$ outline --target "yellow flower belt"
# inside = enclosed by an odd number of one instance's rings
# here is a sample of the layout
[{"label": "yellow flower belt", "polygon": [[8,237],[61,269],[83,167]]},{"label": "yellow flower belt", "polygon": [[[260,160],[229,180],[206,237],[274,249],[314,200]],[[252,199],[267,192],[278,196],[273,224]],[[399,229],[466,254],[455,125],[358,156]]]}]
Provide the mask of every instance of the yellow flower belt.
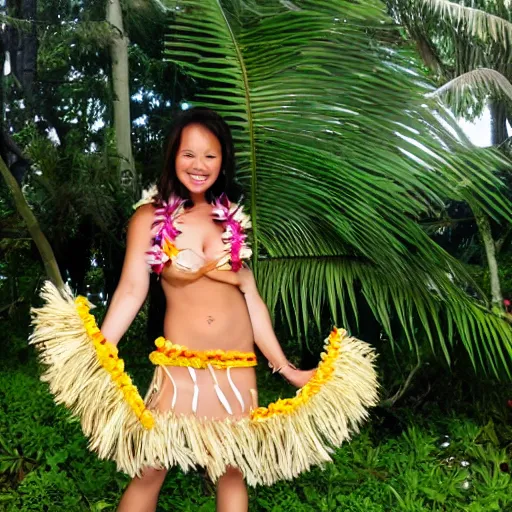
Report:
[{"label": "yellow flower belt", "polygon": [[217,369],[225,369],[229,367],[249,367],[256,366],[257,362],[256,355],[252,352],[243,352],[231,350],[227,351],[221,350],[192,350],[182,345],[174,344],[163,337],[159,337],[154,341],[157,349],[150,354],[149,358],[152,363],[156,365],[190,367],[197,369],[205,369],[210,365]]}]

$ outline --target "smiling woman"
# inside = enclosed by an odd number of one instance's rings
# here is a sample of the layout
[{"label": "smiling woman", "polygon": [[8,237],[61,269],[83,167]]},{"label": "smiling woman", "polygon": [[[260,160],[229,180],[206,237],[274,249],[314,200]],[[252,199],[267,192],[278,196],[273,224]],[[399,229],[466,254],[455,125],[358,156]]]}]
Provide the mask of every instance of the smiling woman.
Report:
[{"label": "smiling woman", "polygon": [[[34,312],[36,328],[32,337],[47,368],[44,377],[57,399],[78,414],[91,446],[101,457],[114,459],[119,468],[134,477],[123,496],[118,511],[154,511],[166,470],[177,464],[184,470],[202,465],[217,484],[217,510],[242,512],[249,507],[245,481],[251,485],[270,484],[282,479],[290,479],[313,466],[330,460],[331,449],[349,438],[378,399],[373,349],[367,344],[348,336],[345,331],[334,329],[328,339],[317,371],[300,371],[288,362],[274,333],[267,308],[260,297],[252,272],[243,262],[252,256],[246,237],[251,224],[241,205],[237,204],[238,190],[234,183],[234,151],[230,131],[223,119],[210,109],[187,109],[176,121],[170,135],[163,173],[156,192],[140,202],[129,224],[126,254],[120,280],[100,330],[89,310],[90,304],[83,298],[62,297],[48,284],[43,291],[48,305]],[[166,300],[163,335],[157,338],[150,359],[156,368],[146,398],[142,399],[125,370],[116,346],[145,300],[149,285],[149,270],[158,274]],[[300,389],[295,397],[259,407],[256,384],[256,344],[273,369]]]}]

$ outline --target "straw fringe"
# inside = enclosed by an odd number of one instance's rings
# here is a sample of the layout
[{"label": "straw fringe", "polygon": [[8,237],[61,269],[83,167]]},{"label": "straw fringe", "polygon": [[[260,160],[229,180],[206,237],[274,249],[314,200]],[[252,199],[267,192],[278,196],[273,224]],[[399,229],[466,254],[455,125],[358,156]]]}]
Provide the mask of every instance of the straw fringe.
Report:
[{"label": "straw fringe", "polygon": [[[34,330],[29,342],[35,345],[45,368],[41,379],[48,383],[57,403],[62,403],[80,419],[84,434],[88,437],[90,449],[98,453],[99,457],[114,460],[120,470],[132,476],[139,475],[145,467],[170,467],[178,465],[185,471],[203,465],[214,482],[224,473],[228,465],[239,467],[249,485],[270,484],[283,479],[291,479],[315,465],[321,465],[331,460],[333,449],[349,439],[351,434],[358,431],[359,424],[368,417],[368,408],[376,405],[378,387],[374,365],[375,353],[370,345],[347,335],[345,331],[338,331],[339,353],[332,363],[334,370],[317,391],[291,411],[271,414],[264,418],[256,416],[233,420],[199,419],[192,415],[152,411],[155,421],[153,428],[145,429],[106,370],[100,365],[94,347],[77,312],[70,289],[60,292],[48,281],[41,291],[46,304],[43,308],[32,309]],[[148,407],[152,397],[151,391],[161,387],[162,380],[161,369],[157,369],[145,401]]]}]

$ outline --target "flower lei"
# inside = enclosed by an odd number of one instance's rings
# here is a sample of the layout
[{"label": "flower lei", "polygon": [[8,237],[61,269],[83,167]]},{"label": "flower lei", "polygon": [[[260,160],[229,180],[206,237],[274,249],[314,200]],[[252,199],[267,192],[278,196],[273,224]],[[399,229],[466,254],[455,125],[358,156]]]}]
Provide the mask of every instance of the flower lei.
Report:
[{"label": "flower lei", "polygon": [[223,223],[225,230],[222,236],[222,239],[226,247],[230,252],[231,269],[236,272],[242,267],[242,260],[250,258],[252,254],[251,250],[247,245],[247,237],[246,230],[251,229],[251,224],[249,216],[243,213],[243,206],[236,203],[231,204],[224,193],[215,202],[212,214],[215,220],[221,221]]},{"label": "flower lei", "polygon": [[116,385],[122,392],[125,399],[142,424],[147,429],[151,429],[154,425],[154,418],[150,411],[146,408],[143,400],[138,391],[136,386],[132,383],[131,379],[124,371],[124,361],[118,357],[118,351],[117,347],[108,342],[103,335],[97,325],[94,316],[89,313],[90,308],[89,303],[86,298],[82,296],[78,296],[75,300],[75,304],[79,315],[83,322],[86,331],[93,343],[99,363],[108,373]]},{"label": "flower lei", "polygon": [[155,340],[157,350],[152,352],[149,357],[152,363],[156,365],[175,366],[192,367],[198,369],[202,369],[207,368],[209,364],[218,369],[225,369],[229,367],[247,367],[256,366],[257,363],[256,356],[253,352],[243,352],[232,350],[228,351],[220,350],[192,350],[181,345],[175,344],[163,337],[160,337]]},{"label": "flower lei", "polygon": [[155,219],[152,226],[153,244],[150,250],[146,252],[147,256],[147,261],[153,272],[160,274],[162,271],[167,261],[172,260],[176,257],[179,251],[174,244],[174,241],[181,232],[175,226],[174,222],[177,216],[183,212],[185,200],[172,195],[168,202],[162,201],[155,212]]},{"label": "flower lei", "polygon": [[[155,212],[155,218],[152,228],[153,241],[151,249],[147,253],[147,261],[153,272],[160,274],[168,261],[173,261],[180,251],[173,242],[181,232],[175,225],[175,220],[183,211],[186,200],[180,198],[176,196],[171,196],[168,202],[162,200]],[[251,224],[249,216],[243,213],[243,206],[236,203],[230,203],[226,195],[223,195],[215,201],[212,213],[214,219],[223,223],[224,229],[222,240],[230,254],[231,269],[236,272],[242,267],[242,260],[250,258],[253,252],[247,245],[247,237],[246,230],[251,228]],[[140,201],[137,205],[148,203],[147,198]]]},{"label": "flower lei", "polygon": [[296,409],[305,404],[320,391],[321,387],[332,378],[333,373],[335,369],[334,364],[340,355],[342,338],[347,334],[345,330],[339,330],[335,327],[329,336],[326,351],[321,354],[322,360],[313,376],[297,393],[295,397],[287,399],[280,399],[266,407],[260,407],[253,410],[251,414],[251,420],[265,420],[275,415],[286,414],[292,414]]}]

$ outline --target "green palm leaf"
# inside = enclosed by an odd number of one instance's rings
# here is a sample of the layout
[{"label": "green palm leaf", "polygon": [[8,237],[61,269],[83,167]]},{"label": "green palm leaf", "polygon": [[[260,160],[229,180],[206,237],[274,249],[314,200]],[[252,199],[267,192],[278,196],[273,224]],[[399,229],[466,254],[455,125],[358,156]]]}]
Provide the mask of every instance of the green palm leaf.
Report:
[{"label": "green palm leaf", "polygon": [[456,107],[464,101],[464,95],[468,93],[468,89],[470,89],[481,97],[491,96],[507,98],[512,102],[512,85],[505,76],[495,70],[486,68],[479,68],[463,74],[451,80],[435,91],[426,96],[441,96],[446,94],[450,94],[449,104]]},{"label": "green palm leaf", "polygon": [[490,39],[506,48],[512,47],[512,23],[503,18],[476,8],[463,5],[447,0],[419,0],[430,12],[437,15],[451,24],[456,25],[464,25],[468,34],[470,34],[484,40]]},{"label": "green palm leaf", "polygon": [[473,70],[480,70],[474,75],[467,75],[472,82],[471,94],[456,94],[464,82],[454,83],[453,94],[449,93],[445,98],[451,106],[456,115],[471,118],[479,117],[487,102],[489,92],[503,94],[504,80],[496,74],[492,75],[484,70],[484,67],[502,75],[510,82],[511,77],[509,64],[512,58],[512,12],[502,1],[486,0],[474,0],[469,8],[460,0],[456,2],[444,0],[388,0],[390,11],[393,15],[406,29],[411,38],[416,42],[423,60],[438,76],[441,83],[445,83]]},{"label": "green palm leaf", "polygon": [[494,151],[469,152],[455,135],[449,135],[438,115],[424,106],[427,87],[420,72],[412,69],[410,56],[384,46],[379,40],[394,37],[393,27],[386,26],[384,14],[369,1],[366,13],[365,3],[296,1],[293,9],[267,3],[263,13],[242,9],[236,1],[180,0],[171,20],[166,54],[203,88],[194,103],[211,106],[221,113],[233,128],[238,151],[240,178],[248,191],[254,231],[255,272],[271,309],[281,300],[290,324],[306,334],[311,313],[319,324],[322,304],[328,304],[334,316],[346,320],[346,307],[356,308],[354,282],[358,281],[377,318],[389,332],[392,313],[398,317],[413,346],[412,311],[420,321],[433,346],[440,346],[448,359],[451,327],[444,336],[439,311],[446,307],[448,324],[454,322],[473,362],[479,361],[478,348],[493,370],[506,367],[500,354],[512,354],[512,336],[499,319],[484,320],[495,340],[484,336],[470,308],[479,306],[461,291],[472,283],[460,264],[432,242],[416,221],[443,207],[446,198],[471,201],[496,219],[510,219],[510,205],[500,191],[502,186],[491,170],[507,164]]}]

